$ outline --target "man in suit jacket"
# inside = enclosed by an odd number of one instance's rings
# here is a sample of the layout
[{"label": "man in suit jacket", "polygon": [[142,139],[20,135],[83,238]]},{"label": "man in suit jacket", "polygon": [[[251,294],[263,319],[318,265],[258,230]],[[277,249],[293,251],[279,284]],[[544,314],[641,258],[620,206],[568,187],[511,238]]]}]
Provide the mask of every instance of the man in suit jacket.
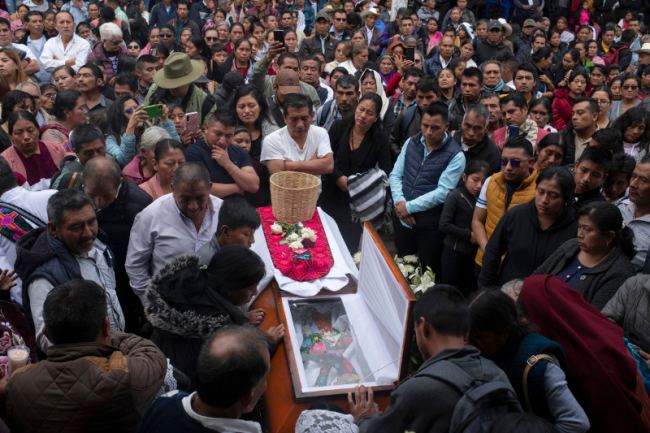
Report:
[{"label": "man in suit jacket", "polygon": [[368,45],[369,50],[373,50],[378,57],[380,55],[381,49],[379,45],[379,40],[382,34],[382,32],[374,26],[377,20],[377,19],[381,18],[381,15],[376,9],[372,8],[362,12],[361,16],[365,23],[365,25],[360,29],[364,31]]}]

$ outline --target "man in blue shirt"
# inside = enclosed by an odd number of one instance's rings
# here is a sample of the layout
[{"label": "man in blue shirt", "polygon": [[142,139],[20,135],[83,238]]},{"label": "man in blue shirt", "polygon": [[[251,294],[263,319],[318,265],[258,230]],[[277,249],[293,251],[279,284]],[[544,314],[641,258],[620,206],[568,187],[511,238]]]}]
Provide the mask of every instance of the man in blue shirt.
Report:
[{"label": "man in blue shirt", "polygon": [[81,0],[73,0],[62,6],[61,11],[67,11],[71,13],[73,17],[75,24],[78,24],[83,21],[89,21],[90,17],[87,10],[88,2],[84,2]]},{"label": "man in blue shirt", "polygon": [[149,21],[149,28],[152,29],[155,27],[161,27],[168,22],[177,19],[178,15],[176,11],[176,5],[170,0],[164,0],[154,5],[151,11]]},{"label": "man in blue shirt", "polygon": [[186,154],[186,161],[200,163],[209,170],[211,183],[210,194],[224,199],[235,194],[254,193],[259,190],[259,178],[252,166],[251,160],[247,152],[243,148],[232,144],[237,119],[235,113],[225,108],[216,110],[205,126],[205,139],[197,142],[188,148]]},{"label": "man in blue shirt", "polygon": [[422,114],[421,131],[406,142],[399,155],[389,178],[396,215],[399,220],[394,221],[395,241],[399,256],[419,253],[423,269],[430,266],[436,275],[436,280],[440,280],[442,250],[444,235],[438,228],[444,202],[451,191],[456,187],[465,167],[465,158],[461,147],[452,138],[448,131],[448,108],[443,102],[434,102],[425,107]]}]

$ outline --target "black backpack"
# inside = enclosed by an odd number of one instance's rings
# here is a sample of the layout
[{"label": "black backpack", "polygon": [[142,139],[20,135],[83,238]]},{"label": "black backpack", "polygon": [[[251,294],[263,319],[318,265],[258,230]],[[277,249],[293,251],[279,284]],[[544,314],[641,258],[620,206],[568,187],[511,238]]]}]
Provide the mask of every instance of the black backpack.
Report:
[{"label": "black backpack", "polygon": [[463,395],[454,408],[449,433],[484,433],[488,431],[493,421],[506,414],[514,412],[521,414],[522,410],[518,398],[514,390],[507,384],[501,381],[499,369],[494,363],[484,358],[479,358],[483,375],[475,379],[454,363],[444,360],[433,363],[417,373],[412,377],[430,377],[445,383]]},{"label": "black backpack", "polygon": [[[53,184],[60,176],[61,178],[56,189],[60,191],[69,188],[81,188],[83,184],[83,167],[77,160],[76,155],[67,155],[59,163],[60,170],[52,177],[51,184]],[[69,171],[62,175],[62,171],[65,166]]]}]

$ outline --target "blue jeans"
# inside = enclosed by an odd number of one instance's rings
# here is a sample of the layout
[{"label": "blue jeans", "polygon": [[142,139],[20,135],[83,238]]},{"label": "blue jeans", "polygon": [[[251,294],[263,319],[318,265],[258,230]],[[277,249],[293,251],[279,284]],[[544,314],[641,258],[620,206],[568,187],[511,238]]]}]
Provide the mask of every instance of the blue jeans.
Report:
[{"label": "blue jeans", "polygon": [[15,13],[16,11],[16,0],[5,0],[6,5],[8,13],[11,15]]}]

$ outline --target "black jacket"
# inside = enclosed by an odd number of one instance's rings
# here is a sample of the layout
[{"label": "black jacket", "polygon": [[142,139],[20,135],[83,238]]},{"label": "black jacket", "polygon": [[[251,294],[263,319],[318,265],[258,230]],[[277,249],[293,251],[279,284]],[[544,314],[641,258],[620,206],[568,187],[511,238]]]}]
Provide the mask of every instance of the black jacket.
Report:
[{"label": "black jacket", "polygon": [[[576,237],[577,233],[577,223],[574,212],[571,206],[545,231],[540,228],[534,199],[527,203],[508,210],[500,220],[488,242],[483,256],[481,273],[478,282],[480,287],[489,287],[503,284],[514,279],[525,278],[529,276],[568,239]],[[501,264],[501,257],[507,252],[506,257]]]},{"label": "black jacket", "polygon": [[602,195],[599,187],[594,189],[580,194],[576,194],[575,197],[574,207],[576,211],[581,207],[590,203],[602,201],[606,201],[605,197]]},{"label": "black jacket", "polygon": [[575,149],[576,151],[575,142],[575,137],[573,133],[574,130],[572,122],[569,122],[566,127],[562,132],[561,130],[562,139],[566,146],[566,151],[562,163],[563,166],[571,166],[575,164]]},{"label": "black jacket", "polygon": [[621,67],[624,72],[629,66],[633,58],[633,54],[628,45],[621,42],[614,42],[612,45],[612,49],[621,49],[618,54],[618,60],[617,65],[618,63]]},{"label": "black jacket", "polygon": [[[490,169],[490,174],[495,173],[500,171],[500,166],[499,161],[501,154],[501,149],[490,139],[486,133],[481,141],[464,152],[464,154],[466,161],[466,165],[476,158],[488,162]],[[458,131],[453,135],[453,139],[458,143],[461,143],[462,135],[462,131]]]},{"label": "black jacket", "polygon": [[287,126],[282,115],[282,112],[273,98],[268,98],[267,101],[269,107],[269,111],[276,123],[280,128]]},{"label": "black jacket", "polygon": [[[200,29],[204,29],[203,28],[205,24],[205,20],[212,12],[210,8],[201,0],[195,1],[191,4],[190,18],[195,21],[198,25]],[[203,14],[203,18],[201,17]]]},{"label": "black jacket", "polygon": [[[302,42],[299,50],[298,57],[303,57],[314,54],[322,53],[321,37],[315,33],[314,34],[305,38]],[[339,41],[338,39],[328,34],[325,40],[325,51],[324,55],[326,63],[332,62],[335,58],[335,49],[336,45]]]},{"label": "black jacket", "polygon": [[[601,311],[627,279],[636,275],[635,270],[630,261],[623,253],[619,246],[601,262],[592,268],[586,269],[576,287],[585,300]],[[567,241],[535,270],[534,275],[547,274],[556,275],[564,279],[560,274],[564,269],[581,251],[577,239],[571,239]]]},{"label": "black jacket", "polygon": [[443,211],[440,217],[439,230],[447,235],[444,240],[444,245],[449,249],[463,253],[470,257],[475,257],[478,246],[470,242],[472,231],[471,227],[475,205],[477,198],[470,194],[465,185],[462,185],[452,191],[444,203]]},{"label": "black jacket", "polygon": [[[463,97],[460,91],[457,91],[454,96],[455,101],[452,106],[450,110],[450,123],[449,130],[451,131],[460,130],[465,113],[467,108],[470,108],[465,106],[463,101]],[[479,102],[485,92],[482,89],[476,102]]]},{"label": "black jacket", "polygon": [[523,31],[520,31],[516,34],[514,34],[508,38],[512,43],[513,45],[514,53],[518,53],[520,48],[525,45],[529,43],[529,37],[524,34]]},{"label": "black jacket", "polygon": [[496,45],[491,45],[487,40],[478,44],[478,48],[476,53],[474,56],[474,60],[478,66],[482,64],[486,61],[494,59],[502,61],[514,55],[510,48],[501,41]]},{"label": "black jacket", "polygon": [[[395,161],[401,151],[403,146],[407,139],[417,134],[421,130],[422,110],[418,107],[416,107],[411,122],[407,125],[405,133],[403,133],[405,115],[408,109],[404,109],[397,118],[390,134],[389,143],[393,161]],[[391,107],[389,111],[393,108]]]}]

